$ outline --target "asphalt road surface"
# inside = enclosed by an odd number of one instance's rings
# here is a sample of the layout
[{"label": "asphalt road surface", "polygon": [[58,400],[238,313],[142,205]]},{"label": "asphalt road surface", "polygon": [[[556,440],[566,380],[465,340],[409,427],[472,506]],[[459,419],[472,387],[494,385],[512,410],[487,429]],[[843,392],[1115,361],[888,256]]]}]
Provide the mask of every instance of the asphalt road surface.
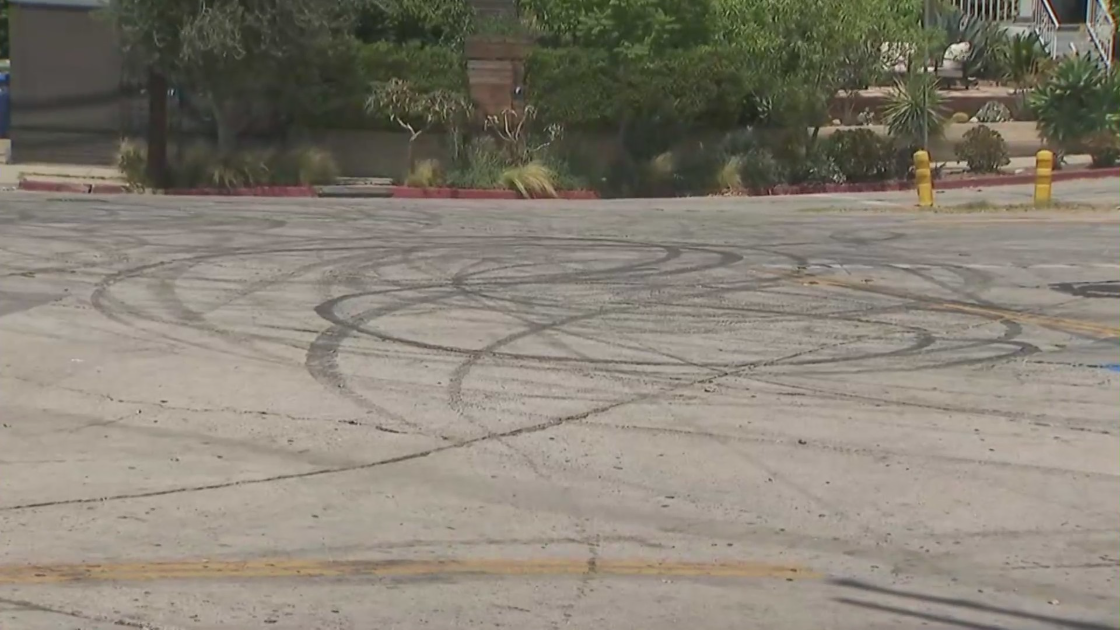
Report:
[{"label": "asphalt road surface", "polygon": [[[0,201],[0,629],[195,629],[572,628],[679,629],[1117,628],[1120,507],[1117,212],[929,214],[891,209],[909,203],[909,195],[609,202],[517,203],[57,197],[7,194]],[[1117,181],[1065,187],[1068,199],[1117,201]],[[1023,201],[1029,189],[943,194],[943,201]],[[832,205],[857,211],[802,211]]]}]

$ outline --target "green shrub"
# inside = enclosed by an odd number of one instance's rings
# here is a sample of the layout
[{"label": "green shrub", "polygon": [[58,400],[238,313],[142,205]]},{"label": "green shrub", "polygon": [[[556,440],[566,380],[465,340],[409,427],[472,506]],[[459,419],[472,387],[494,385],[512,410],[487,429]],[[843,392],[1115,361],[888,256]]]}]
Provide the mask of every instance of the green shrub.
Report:
[{"label": "green shrub", "polygon": [[517,191],[525,199],[543,198],[557,198],[557,192],[555,182],[556,177],[554,172],[546,165],[541,162],[534,161],[525,164],[508,168],[501,175],[499,180],[505,188]]},{"label": "green shrub", "polygon": [[405,186],[428,188],[440,186],[444,180],[442,168],[438,160],[429,159],[419,161],[412,166],[404,181]]},{"label": "green shrub", "polygon": [[934,75],[926,73],[914,73],[903,79],[897,81],[889,96],[888,103],[884,111],[884,120],[891,136],[903,142],[921,144],[926,138],[933,139],[940,138],[944,133],[946,120],[943,109],[944,98],[939,89],[939,81]]},{"label": "green shrub", "polygon": [[447,186],[462,188],[489,189],[502,188],[502,175],[511,165],[494,139],[488,136],[482,136],[470,140],[465,144],[460,161],[447,171],[446,180]]},{"label": "green shrub", "polygon": [[450,46],[461,45],[466,34],[471,30],[474,13],[468,0],[396,0],[392,2],[363,2],[355,34],[363,41],[370,42],[381,41],[438,44]]},{"label": "green shrub", "polygon": [[756,190],[768,189],[787,182],[787,174],[782,165],[769,150],[760,148],[749,151],[741,156],[741,179],[746,188]]},{"label": "green shrub", "polygon": [[574,48],[537,48],[532,50],[526,61],[525,86],[528,100],[538,108],[542,120],[559,121],[570,127],[589,128],[609,126],[617,120],[619,108],[617,82],[604,70],[612,65],[606,52]]},{"label": "green shrub", "polygon": [[465,92],[468,84],[465,58],[460,49],[440,46],[427,46],[414,43],[398,44],[387,42],[375,42],[364,46],[361,55],[361,61],[365,77],[369,83],[387,82],[393,79],[405,80],[418,91],[444,90],[454,92]]},{"label": "green shrub", "polygon": [[980,125],[966,132],[962,141],[955,146],[955,152],[958,159],[967,163],[970,172],[977,173],[993,173],[998,172],[1000,168],[1010,163],[1007,144],[1001,135],[985,125]]},{"label": "green shrub", "polygon": [[170,184],[172,188],[188,189],[195,188],[215,188],[226,189],[270,185],[294,186],[322,185],[332,183],[338,178],[338,167],[333,157],[324,150],[312,147],[303,147],[280,151],[268,149],[248,150],[223,155],[210,143],[198,142],[187,147],[180,153],[174,151],[168,165]]},{"label": "green shrub", "polygon": [[720,167],[716,177],[716,184],[719,191],[723,192],[743,190],[744,186],[742,177],[743,159],[741,155],[731,155],[726,158],[724,162]]},{"label": "green shrub", "polygon": [[225,189],[260,186],[270,183],[268,163],[269,155],[264,152],[251,151],[223,154],[213,151],[205,167],[202,180],[194,185],[198,186]]},{"label": "green shrub", "polygon": [[744,118],[752,94],[758,90],[759,82],[746,59],[727,47],[700,46],[688,49],[669,51],[639,60],[613,58],[604,51],[578,48],[537,48],[532,51],[526,63],[526,88],[528,100],[538,108],[544,120],[561,123],[574,128],[611,128],[623,121],[672,121],[679,125],[724,128],[733,126]]},{"label": "green shrub", "polygon": [[976,115],[976,121],[983,123],[999,123],[1011,121],[1013,119],[1011,111],[1008,107],[997,101],[989,101],[982,106],[978,111]]},{"label": "green shrub", "polygon": [[720,151],[728,155],[741,155],[755,149],[762,148],[765,143],[756,130],[749,127],[734,130],[726,134],[723,138],[719,147]]},{"label": "green shrub", "polygon": [[643,172],[644,177],[641,183],[647,194],[666,196],[672,193],[675,186],[676,170],[676,155],[670,151],[665,151],[649,160],[644,166]]},{"label": "green shrub", "polygon": [[676,168],[676,188],[675,193],[679,195],[708,195],[722,190],[719,183],[721,172],[727,161],[727,156],[713,146],[701,144],[680,152]]},{"label": "green shrub", "polygon": [[887,180],[905,180],[913,177],[914,163],[914,154],[923,148],[919,144],[887,138],[884,143],[884,170],[883,177]]},{"label": "green shrub", "polygon": [[892,158],[888,140],[868,129],[839,130],[824,140],[822,152],[837,165],[847,181],[856,182],[878,181],[885,178],[890,168],[888,164]]},{"label": "green shrub", "polygon": [[295,185],[310,186],[333,184],[339,177],[339,167],[333,156],[326,150],[314,147],[298,147],[282,152],[273,154],[269,163],[271,172],[270,183],[280,185]]},{"label": "green shrub", "polygon": [[1051,57],[1047,47],[1038,33],[1032,32],[1024,34],[1017,34],[1008,42],[1005,64],[1005,73],[1003,79],[1008,82],[1018,90],[1023,90],[1035,85],[1050,63]]},{"label": "green shrub", "polygon": [[300,119],[301,123],[309,127],[347,129],[373,129],[396,130],[398,126],[386,117],[365,110],[370,84],[383,84],[395,79],[406,80],[411,88],[420,93],[441,91],[465,96],[468,90],[466,64],[461,49],[441,46],[380,41],[363,46],[352,56],[356,57],[356,86],[345,90],[347,97],[316,108]]},{"label": "green shrub", "polygon": [[1120,134],[1111,129],[1103,129],[1091,135],[1085,142],[1085,147],[1089,153],[1093,167],[1100,168],[1115,166],[1120,160]]},{"label": "green shrub", "polygon": [[955,112],[951,117],[951,121],[956,124],[965,123],[969,122],[970,117],[967,113],[963,112]]},{"label": "green shrub", "polygon": [[169,175],[172,188],[192,188],[203,186],[206,179],[208,168],[215,152],[211,144],[199,141],[191,144],[184,148],[169,164]]},{"label": "green shrub", "polygon": [[126,139],[120,142],[116,156],[116,165],[126,183],[129,190],[136,191],[144,191],[149,185],[147,170],[147,147],[143,142]]},{"label": "green shrub", "polygon": [[818,151],[810,154],[798,168],[797,172],[792,178],[795,183],[820,184],[840,184],[848,181],[844,171],[834,158],[823,152]]}]

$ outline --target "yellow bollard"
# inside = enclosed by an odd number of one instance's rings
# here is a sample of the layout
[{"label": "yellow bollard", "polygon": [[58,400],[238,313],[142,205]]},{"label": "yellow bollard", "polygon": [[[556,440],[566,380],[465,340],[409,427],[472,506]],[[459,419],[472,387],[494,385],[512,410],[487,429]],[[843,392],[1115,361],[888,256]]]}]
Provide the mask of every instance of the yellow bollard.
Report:
[{"label": "yellow bollard", "polygon": [[932,173],[930,163],[930,157],[928,151],[920,150],[914,154],[915,176],[916,183],[919,202],[919,207],[932,207],[934,203],[934,193],[932,181]]},{"label": "yellow bollard", "polygon": [[1050,205],[1052,198],[1052,184],[1054,160],[1054,156],[1052,152],[1048,150],[1041,150],[1037,153],[1036,160],[1036,178],[1034,196],[1034,202],[1036,206],[1041,206]]}]

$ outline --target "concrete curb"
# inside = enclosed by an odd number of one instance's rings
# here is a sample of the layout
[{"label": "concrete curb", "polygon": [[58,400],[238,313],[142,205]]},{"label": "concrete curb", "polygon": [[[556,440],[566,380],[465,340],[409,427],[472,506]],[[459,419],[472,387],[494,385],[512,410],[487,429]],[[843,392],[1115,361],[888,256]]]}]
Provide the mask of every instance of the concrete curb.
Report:
[{"label": "concrete curb", "polygon": [[17,185],[17,189],[23,191],[88,194],[92,191],[92,185],[88,184],[57,182],[48,182],[33,180],[20,180]]},{"label": "concrete curb", "polygon": [[[830,193],[834,194],[849,193],[905,191],[914,189],[914,182],[893,180],[884,182],[832,184],[784,185],[765,190],[747,192],[748,196],[781,196]],[[982,188],[1009,185],[1033,184],[1036,180],[1034,172],[1006,175],[992,175],[954,179],[940,179],[933,182],[934,190],[944,190]],[[1120,167],[1095,169],[1081,169],[1054,171],[1053,182],[1120,177]]]},{"label": "concrete curb", "polygon": [[[775,196],[903,191],[912,189],[914,184],[908,180],[844,184],[782,185],[766,190],[746,192],[745,196]],[[520,194],[512,190],[496,189],[417,188],[403,186],[379,187],[380,195],[353,195],[355,196],[388,196],[405,199],[521,200]],[[317,188],[308,186],[265,186],[239,189],[169,189],[162,194],[173,196],[199,196],[311,198],[321,196]],[[128,187],[118,184],[98,184],[21,180],[16,188],[21,191],[108,195],[129,193]],[[1036,180],[1034,172],[934,181],[935,190],[965,189],[1030,184]],[[1120,177],[1120,167],[1112,168],[1061,170],[1053,172],[1053,182]],[[559,200],[597,200],[601,197],[593,190],[559,191]],[[348,196],[340,193],[343,187],[333,186],[334,194],[322,196]]]},{"label": "concrete curb", "polygon": [[[501,189],[481,189],[437,188],[422,188],[402,186],[393,186],[391,189],[393,198],[425,199],[518,200],[523,199],[516,191]],[[596,200],[601,197],[593,191],[579,190],[577,191],[558,191],[558,198],[566,200]]]},{"label": "concrete curb", "polygon": [[[242,196],[265,197],[316,197],[317,193],[314,187],[256,187],[240,189],[169,189],[160,194],[172,196],[223,196],[238,197]],[[131,193],[127,186],[120,184],[98,184],[44,181],[24,179],[18,182],[17,189],[22,191],[109,195]]]}]

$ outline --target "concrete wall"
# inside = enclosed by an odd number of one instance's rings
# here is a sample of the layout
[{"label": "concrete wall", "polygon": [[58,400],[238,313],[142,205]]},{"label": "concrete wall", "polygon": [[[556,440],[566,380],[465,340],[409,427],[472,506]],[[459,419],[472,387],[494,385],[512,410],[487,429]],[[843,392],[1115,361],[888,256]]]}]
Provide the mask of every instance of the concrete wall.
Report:
[{"label": "concrete wall", "polygon": [[[1008,152],[1011,157],[1026,157],[1035,155],[1043,146],[1034,122],[1006,122],[1004,123],[986,123],[987,126],[1000,133],[1008,145]],[[968,123],[953,123],[948,126],[944,137],[930,142],[930,151],[932,159],[937,162],[956,161],[954,146],[961,141],[967,132],[982,123]],[[827,127],[821,129],[821,137],[826,137],[842,129],[856,129],[860,127]],[[865,127],[885,136],[887,132],[885,126],[873,125]]]},{"label": "concrete wall", "polygon": [[[402,177],[407,171],[407,134],[393,132],[332,130],[312,132],[305,141],[330,151],[335,157],[344,175],[351,177]],[[1009,122],[987,124],[1000,133],[1008,144],[1009,154],[1013,157],[1034,156],[1042,146],[1034,122]],[[565,139],[578,148],[585,162],[594,165],[593,170],[603,171],[616,151],[616,139],[611,134],[571,134]],[[945,137],[931,143],[931,152],[934,159],[941,162],[955,160],[954,146],[963,139],[963,135],[980,123],[958,123],[949,125]],[[433,134],[419,137],[414,150],[415,159],[435,158],[446,164],[448,157],[442,137]],[[827,127],[821,129],[821,136],[826,137],[841,129],[854,129],[860,127]],[[867,127],[881,135],[886,135],[886,129],[882,126]],[[717,140],[719,136],[712,136],[711,140]]]},{"label": "concrete wall", "polygon": [[112,161],[128,105],[121,96],[122,70],[119,46],[109,23],[88,9],[13,4],[10,9],[12,74],[11,81],[12,116],[12,162],[44,163],[106,164]]}]

